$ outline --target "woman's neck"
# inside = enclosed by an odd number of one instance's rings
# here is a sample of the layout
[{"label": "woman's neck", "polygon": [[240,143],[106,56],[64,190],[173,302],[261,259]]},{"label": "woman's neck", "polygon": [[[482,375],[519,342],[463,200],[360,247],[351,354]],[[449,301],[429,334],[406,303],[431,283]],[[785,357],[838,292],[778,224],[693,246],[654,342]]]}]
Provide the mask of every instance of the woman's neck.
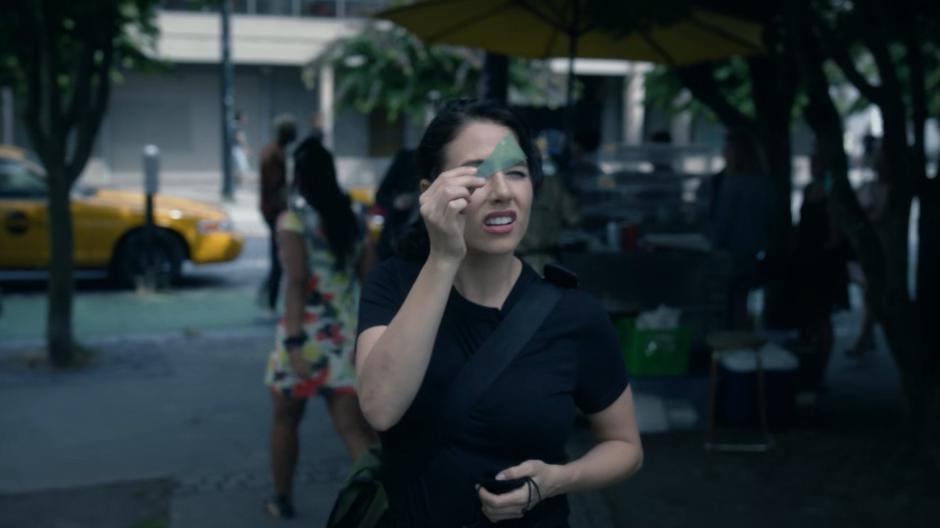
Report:
[{"label": "woman's neck", "polygon": [[502,307],[522,270],[522,263],[513,254],[503,255],[485,255],[468,253],[461,264],[454,282],[454,286],[463,297],[472,302],[484,306],[498,308]]}]

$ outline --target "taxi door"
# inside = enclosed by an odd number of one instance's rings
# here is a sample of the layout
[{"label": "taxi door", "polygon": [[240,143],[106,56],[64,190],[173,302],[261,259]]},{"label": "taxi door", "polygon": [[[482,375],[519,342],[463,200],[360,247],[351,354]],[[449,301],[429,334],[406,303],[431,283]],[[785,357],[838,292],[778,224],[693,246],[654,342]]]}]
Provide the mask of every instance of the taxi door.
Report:
[{"label": "taxi door", "polygon": [[0,268],[32,268],[47,267],[49,260],[49,230],[46,192],[47,188],[45,181],[22,164],[14,160],[0,159]]}]

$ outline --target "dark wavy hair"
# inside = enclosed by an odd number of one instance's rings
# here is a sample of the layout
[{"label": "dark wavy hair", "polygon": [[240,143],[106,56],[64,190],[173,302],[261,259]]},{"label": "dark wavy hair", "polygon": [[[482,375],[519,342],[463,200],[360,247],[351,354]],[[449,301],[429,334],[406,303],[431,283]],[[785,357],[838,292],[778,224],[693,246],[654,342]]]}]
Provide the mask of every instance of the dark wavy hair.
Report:
[{"label": "dark wavy hair", "polygon": [[316,137],[310,137],[298,146],[294,154],[294,185],[297,191],[318,214],[331,251],[335,258],[337,271],[344,269],[346,262],[353,250],[360,235],[360,227],[352,210],[350,198],[339,188],[333,156]]},{"label": "dark wavy hair", "polygon": [[[505,126],[513,132],[522,150],[526,156],[528,168],[534,191],[537,192],[543,179],[540,154],[535,145],[528,127],[517,114],[507,107],[495,101],[472,99],[460,99],[446,103],[438,112],[426,129],[416,151],[417,178],[432,181],[442,172],[446,162],[446,148],[468,124],[475,122],[490,122]],[[425,259],[429,251],[429,243],[426,229],[419,215],[407,234],[400,242],[396,251],[403,257],[419,260]]]}]

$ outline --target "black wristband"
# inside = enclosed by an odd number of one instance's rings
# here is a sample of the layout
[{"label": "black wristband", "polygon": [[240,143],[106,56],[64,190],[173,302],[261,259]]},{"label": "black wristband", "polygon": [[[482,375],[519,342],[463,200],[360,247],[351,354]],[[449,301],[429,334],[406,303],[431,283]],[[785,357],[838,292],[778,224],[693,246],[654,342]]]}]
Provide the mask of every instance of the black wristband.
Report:
[{"label": "black wristband", "polygon": [[297,335],[288,337],[283,339],[282,343],[285,349],[297,348],[302,346],[306,343],[308,339],[308,335],[302,330]]}]

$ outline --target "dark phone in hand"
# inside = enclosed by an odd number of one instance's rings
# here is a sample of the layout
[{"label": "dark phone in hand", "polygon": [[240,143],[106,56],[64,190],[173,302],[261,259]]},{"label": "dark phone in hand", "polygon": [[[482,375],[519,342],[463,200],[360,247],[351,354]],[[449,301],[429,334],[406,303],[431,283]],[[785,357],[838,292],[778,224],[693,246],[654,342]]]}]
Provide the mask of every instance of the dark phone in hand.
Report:
[{"label": "dark phone in hand", "polygon": [[481,486],[491,493],[497,495],[504,494],[515,490],[526,485],[526,478],[518,478],[516,479],[504,480],[488,479],[481,482]]}]

